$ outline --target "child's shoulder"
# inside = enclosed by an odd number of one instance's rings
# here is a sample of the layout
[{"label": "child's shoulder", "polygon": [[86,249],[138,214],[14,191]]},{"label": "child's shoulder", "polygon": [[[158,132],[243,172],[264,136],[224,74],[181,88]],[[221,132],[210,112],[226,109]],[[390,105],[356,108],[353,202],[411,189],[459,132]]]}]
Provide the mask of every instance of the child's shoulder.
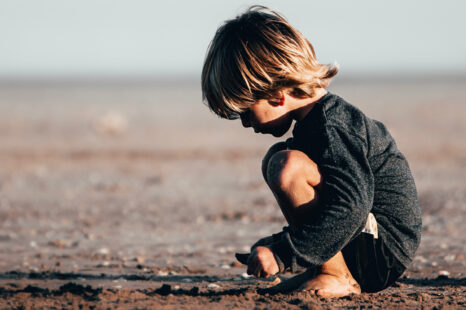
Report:
[{"label": "child's shoulder", "polygon": [[367,116],[357,107],[336,94],[330,94],[330,96],[322,106],[323,125],[332,132],[336,132],[340,134],[344,133],[349,139],[357,137],[361,141],[372,146],[371,152],[379,153],[389,146],[395,146],[395,142],[394,139],[385,125],[381,122]]},{"label": "child's shoulder", "polygon": [[329,92],[326,96],[326,100],[322,103],[322,115],[326,126],[333,126],[337,127],[346,131],[352,131],[356,130],[358,132],[364,128],[369,118],[357,107],[341,97],[335,94]]}]

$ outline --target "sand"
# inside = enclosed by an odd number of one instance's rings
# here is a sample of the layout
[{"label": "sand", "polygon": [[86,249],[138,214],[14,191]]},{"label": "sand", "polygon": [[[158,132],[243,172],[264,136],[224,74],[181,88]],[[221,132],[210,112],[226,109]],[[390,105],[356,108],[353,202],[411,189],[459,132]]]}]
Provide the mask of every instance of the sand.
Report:
[{"label": "sand", "polygon": [[323,299],[303,293],[270,295],[258,293],[257,288],[269,287],[272,282],[245,277],[245,268],[235,263],[233,253],[245,251],[259,238],[281,230],[285,222],[260,174],[260,161],[269,146],[278,140],[272,137],[254,134],[251,129],[243,129],[238,121],[219,120],[202,105],[198,82],[181,83],[154,81],[130,82],[4,83],[0,85],[0,308],[153,308],[182,309],[241,308],[274,309],[397,308],[456,309],[465,307],[466,187],[466,79],[450,77],[439,79],[358,79],[336,80],[330,89],[359,107],[370,116],[385,123],[409,161],[417,183],[424,223],[421,245],[411,266],[394,286],[379,293],[341,298]]}]

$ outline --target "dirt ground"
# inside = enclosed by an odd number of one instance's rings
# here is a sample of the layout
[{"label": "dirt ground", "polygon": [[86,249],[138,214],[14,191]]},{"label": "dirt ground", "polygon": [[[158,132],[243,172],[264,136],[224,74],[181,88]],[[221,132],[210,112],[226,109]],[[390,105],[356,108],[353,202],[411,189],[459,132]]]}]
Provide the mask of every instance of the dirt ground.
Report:
[{"label": "dirt ground", "polygon": [[370,116],[385,123],[409,161],[416,180],[423,214],[422,243],[410,268],[395,285],[380,293],[329,299],[318,298],[304,293],[269,295],[257,290],[272,285],[271,280],[259,280],[247,277],[245,268],[235,263],[234,253],[248,251],[250,245],[259,238],[281,230],[285,223],[271,194],[260,176],[260,161],[268,146],[278,140],[242,128],[238,121],[230,122],[218,119],[201,104],[198,82],[159,81],[56,83],[3,83],[0,87],[0,308],[80,308],[123,308],[212,309],[216,308],[283,309],[383,308],[392,309],[451,309],[466,308],[466,138],[466,78],[451,77],[432,79],[408,79],[401,81],[386,79],[336,79],[330,89],[359,107]]}]

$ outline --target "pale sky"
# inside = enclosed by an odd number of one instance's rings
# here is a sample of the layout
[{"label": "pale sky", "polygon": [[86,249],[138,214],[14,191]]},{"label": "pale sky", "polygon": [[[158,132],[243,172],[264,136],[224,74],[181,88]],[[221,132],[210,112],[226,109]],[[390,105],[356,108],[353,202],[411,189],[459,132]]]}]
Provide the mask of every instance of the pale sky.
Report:
[{"label": "pale sky", "polygon": [[234,17],[252,4],[266,5],[280,12],[311,41],[321,62],[327,63],[338,62],[342,74],[376,73],[381,74],[400,73],[466,73],[466,17],[466,1],[462,0],[401,0],[381,1],[373,0],[242,1],[212,0],[205,1],[93,0],[0,0],[0,77],[115,76],[132,76],[199,75],[206,49],[218,26],[226,20]]}]

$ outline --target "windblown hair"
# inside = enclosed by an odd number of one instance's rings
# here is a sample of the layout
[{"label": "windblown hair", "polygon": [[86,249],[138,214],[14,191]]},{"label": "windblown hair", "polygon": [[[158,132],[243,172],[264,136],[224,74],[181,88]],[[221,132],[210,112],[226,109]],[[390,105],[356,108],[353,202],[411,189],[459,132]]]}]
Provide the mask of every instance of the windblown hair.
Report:
[{"label": "windblown hair", "polygon": [[208,49],[202,72],[202,92],[203,100],[213,112],[223,118],[235,119],[252,104],[259,99],[273,99],[281,89],[291,89],[290,94],[296,97],[312,97],[316,88],[326,88],[330,82],[331,78],[337,74],[338,66],[321,64],[316,59],[314,49],[308,40],[283,17],[274,11],[262,6],[252,6],[244,13],[231,20],[226,21],[217,31]]}]

